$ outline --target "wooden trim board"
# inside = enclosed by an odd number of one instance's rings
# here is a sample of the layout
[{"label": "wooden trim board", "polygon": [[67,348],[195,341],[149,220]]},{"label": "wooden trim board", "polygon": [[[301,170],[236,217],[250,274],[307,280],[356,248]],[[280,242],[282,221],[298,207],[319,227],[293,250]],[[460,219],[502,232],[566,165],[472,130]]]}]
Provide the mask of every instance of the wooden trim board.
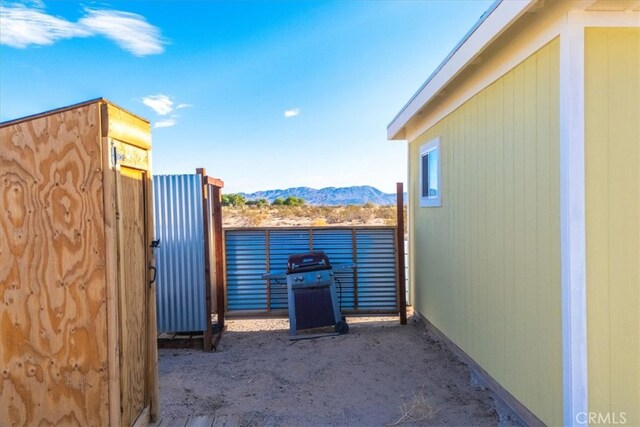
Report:
[{"label": "wooden trim board", "polygon": [[213,223],[214,242],[215,282],[218,325],[219,329],[224,330],[225,322],[226,300],[225,302],[226,288],[225,279],[226,275],[224,269],[226,264],[224,259],[225,253],[224,246],[224,238],[222,224],[221,188],[216,186],[211,186],[212,192],[211,196]]},{"label": "wooden trim board", "polygon": [[396,264],[397,272],[398,306],[400,318],[400,325],[407,325],[406,288],[405,266],[404,237],[404,224],[403,183],[398,181],[396,190],[397,196],[397,209],[396,242],[396,255],[397,259]]},{"label": "wooden trim board", "polygon": [[149,422],[150,412],[150,407],[146,406],[142,411],[138,417],[133,424],[132,427],[144,427],[148,426]]},{"label": "wooden trim board", "polygon": [[211,226],[209,220],[209,211],[210,203],[208,178],[205,168],[197,168],[195,173],[201,176],[201,190],[204,239],[204,259],[205,281],[205,326],[203,344],[203,351],[212,351],[212,328],[211,326],[212,318],[211,265]]},{"label": "wooden trim board", "polygon": [[[148,283],[147,290],[147,322],[148,328],[147,337],[148,343],[147,383],[150,409],[149,412],[149,418],[152,423],[158,419],[159,411],[158,362],[157,343],[156,338],[157,334],[156,289],[157,282],[150,283],[150,268],[148,268],[146,282]],[[147,231],[146,239],[145,243],[148,256],[147,266],[155,266],[155,254],[151,246],[151,242],[154,238],[154,228],[153,177],[150,157],[152,152],[149,152],[149,162],[147,166],[145,187]]]},{"label": "wooden trim board", "polygon": [[560,38],[560,107],[559,112],[560,136],[560,217],[561,261],[562,347],[563,397],[564,425],[578,425],[577,414],[588,413],[588,391],[586,285],[586,248],[585,167],[584,78],[584,28],[580,20],[581,14],[570,13]]},{"label": "wooden trim board", "polygon": [[109,395],[109,424],[113,426],[120,426],[120,372],[119,359],[120,347],[119,314],[119,289],[118,256],[119,249],[117,236],[118,232],[118,225],[116,211],[115,177],[110,154],[110,139],[102,136],[103,190],[105,234],[105,256],[107,323]]}]

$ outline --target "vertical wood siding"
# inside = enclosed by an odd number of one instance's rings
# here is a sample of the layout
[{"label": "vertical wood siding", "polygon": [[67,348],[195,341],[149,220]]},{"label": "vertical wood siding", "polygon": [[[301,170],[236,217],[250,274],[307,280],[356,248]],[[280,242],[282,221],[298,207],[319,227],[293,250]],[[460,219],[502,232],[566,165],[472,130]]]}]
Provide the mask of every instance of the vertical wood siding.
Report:
[{"label": "vertical wood siding", "polygon": [[640,28],[587,28],[585,36],[585,138],[587,281],[587,309],[589,410],[604,414],[625,412],[627,425],[640,425]]},{"label": "vertical wood siding", "polygon": [[[559,43],[557,38],[479,93],[410,144],[410,208],[414,223],[414,243],[415,304],[417,309],[488,372],[495,379],[546,424],[562,424],[561,293],[558,90],[559,66]],[[442,177],[442,208],[419,208],[419,146],[437,136],[441,137]]]},{"label": "vertical wood siding", "polygon": [[150,403],[146,390],[147,360],[146,347],[148,340],[146,322],[148,314],[146,273],[148,269],[146,259],[146,213],[144,187],[146,177],[143,171],[121,167],[121,173],[119,189],[121,201],[119,213],[122,224],[122,256],[123,268],[119,290],[120,300],[120,321],[121,325],[120,362],[121,373],[120,382],[122,393],[122,425],[127,426],[133,425],[140,413]]}]

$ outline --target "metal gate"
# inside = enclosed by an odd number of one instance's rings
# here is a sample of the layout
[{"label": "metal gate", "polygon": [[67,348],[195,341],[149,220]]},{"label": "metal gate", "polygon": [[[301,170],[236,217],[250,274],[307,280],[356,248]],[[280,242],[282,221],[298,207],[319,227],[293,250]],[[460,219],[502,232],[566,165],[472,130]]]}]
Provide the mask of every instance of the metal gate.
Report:
[{"label": "metal gate", "polygon": [[262,274],[269,272],[285,272],[288,255],[313,250],[322,250],[326,252],[332,264],[355,263],[357,267],[352,271],[335,272],[341,310],[347,314],[395,314],[399,313],[398,293],[396,227],[320,227],[316,228],[237,228],[225,230],[227,314],[269,314],[280,315],[287,312],[287,293],[286,284],[261,279]]},{"label": "metal gate", "polygon": [[157,282],[157,312],[158,332],[201,331],[206,330],[205,303],[205,229],[203,221],[202,178],[199,174],[191,175],[154,175],[154,220],[155,236],[160,242],[160,247],[156,252]]}]

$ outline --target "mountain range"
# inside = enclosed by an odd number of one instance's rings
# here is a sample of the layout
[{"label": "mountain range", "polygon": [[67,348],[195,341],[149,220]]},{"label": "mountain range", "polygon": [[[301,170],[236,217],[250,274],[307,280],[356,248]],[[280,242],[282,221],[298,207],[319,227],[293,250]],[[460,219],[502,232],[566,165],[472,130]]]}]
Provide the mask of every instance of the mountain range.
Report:
[{"label": "mountain range", "polygon": [[[327,205],[331,206],[342,205],[361,205],[367,203],[371,203],[377,205],[392,205],[396,204],[396,193],[385,193],[371,186],[352,186],[350,187],[328,187],[320,189],[315,189],[307,187],[297,187],[293,188],[261,191],[250,193],[238,193],[244,196],[248,200],[267,199],[270,203],[279,197],[285,199],[290,196],[302,198],[308,205]],[[406,192],[403,197],[406,201]]]}]

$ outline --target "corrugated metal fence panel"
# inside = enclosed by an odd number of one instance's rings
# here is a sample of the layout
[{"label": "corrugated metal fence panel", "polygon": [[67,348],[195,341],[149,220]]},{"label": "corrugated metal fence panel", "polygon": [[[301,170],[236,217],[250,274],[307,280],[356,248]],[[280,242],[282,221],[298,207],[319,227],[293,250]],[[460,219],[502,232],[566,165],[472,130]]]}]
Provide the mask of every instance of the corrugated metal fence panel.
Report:
[{"label": "corrugated metal fence panel", "polygon": [[286,281],[271,281],[267,293],[267,281],[261,279],[261,275],[268,271],[272,273],[285,273],[288,255],[295,253],[305,252],[311,249],[325,251],[333,264],[357,263],[357,290],[355,284],[355,273],[351,270],[335,273],[341,309],[361,311],[397,310],[396,254],[395,249],[395,229],[391,228],[291,229],[272,229],[233,229],[225,231],[227,284],[227,306],[229,312],[238,311],[257,310],[262,311],[288,308]]},{"label": "corrugated metal fence panel", "polygon": [[201,175],[157,175],[153,177],[154,185],[154,218],[155,238],[160,240],[160,247],[155,250],[157,274],[157,310],[158,332],[204,331],[206,327],[205,305],[204,231],[201,180]]},{"label": "corrugated metal fence panel", "polygon": [[[313,249],[325,251],[329,258],[332,264],[350,264],[354,262],[353,243],[353,230],[342,230],[337,229],[331,230],[313,229]],[[335,277],[341,309],[355,309],[354,277],[354,273],[352,269],[345,271],[336,271]]]},{"label": "corrugated metal fence panel", "polygon": [[267,266],[266,257],[266,233],[263,229],[255,231],[249,229],[241,231],[229,231],[225,232],[227,302],[227,311],[242,310],[266,310],[267,298],[266,282],[260,278],[266,271]]},{"label": "corrugated metal fence panel", "polygon": [[356,230],[358,286],[358,309],[393,309],[397,307],[395,230],[389,229],[365,229],[361,228]]},{"label": "corrugated metal fence panel", "polygon": [[[285,230],[269,229],[269,270],[272,272],[286,272],[288,256],[295,253],[304,253],[310,251],[310,234],[309,229],[291,230]],[[272,282],[270,286],[271,298],[271,309],[286,309],[288,306],[288,295],[286,286]]]}]

